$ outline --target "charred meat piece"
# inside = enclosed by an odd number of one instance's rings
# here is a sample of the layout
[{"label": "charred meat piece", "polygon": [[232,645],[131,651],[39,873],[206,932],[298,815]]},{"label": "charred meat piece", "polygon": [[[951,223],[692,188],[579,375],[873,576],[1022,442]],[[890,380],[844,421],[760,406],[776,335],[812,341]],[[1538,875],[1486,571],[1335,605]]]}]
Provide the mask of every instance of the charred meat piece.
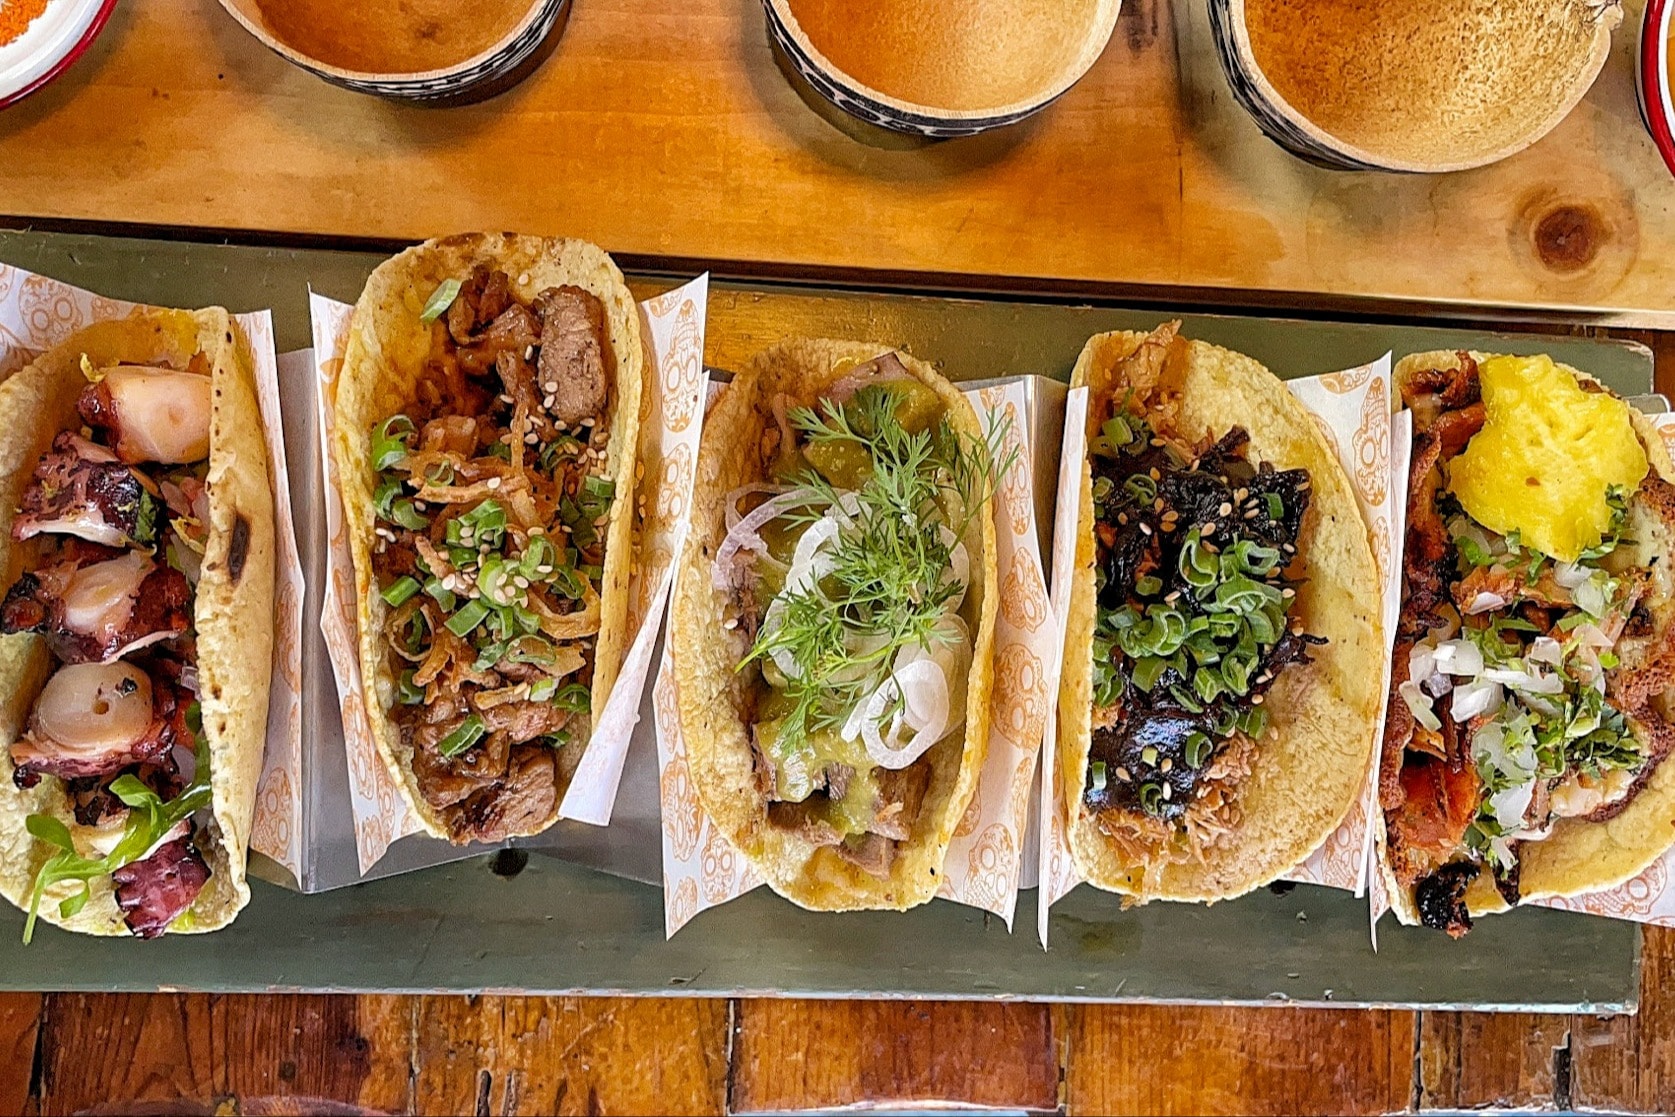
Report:
[{"label": "charred meat piece", "polygon": [[104,432],[120,460],[129,463],[154,462],[176,464],[194,463],[208,457],[212,405],[211,378],[196,373],[137,366],[119,366],[108,371],[100,381],[84,388],[77,404],[79,415],[90,427]]},{"label": "charred meat piece", "polygon": [[552,749],[537,744],[512,748],[503,779],[477,792],[445,814],[454,841],[500,841],[510,834],[526,831],[551,817],[558,795],[557,757]]},{"label": "charred meat piece", "polygon": [[457,344],[468,345],[479,328],[497,319],[513,302],[509,277],[502,271],[478,264],[462,285],[447,313],[447,329]]},{"label": "charred meat piece", "polygon": [[21,575],[0,605],[0,632],[34,632],[42,635],[55,655],[66,663],[107,663],[139,649],[185,633],[192,625],[190,588],[184,574],[140,551],[124,552],[113,558],[85,561],[106,549],[77,540],[76,546],[62,547],[34,572]]},{"label": "charred meat piece", "polygon": [[1480,872],[1478,865],[1464,862],[1446,864],[1429,876],[1419,881],[1415,889],[1415,899],[1422,925],[1447,932],[1451,937],[1459,938],[1471,929],[1472,922],[1464,897],[1467,888]]},{"label": "charred meat piece", "polygon": [[486,376],[493,372],[502,354],[511,353],[523,359],[537,342],[540,324],[530,310],[520,304],[514,304],[502,313],[468,345],[462,345],[458,350],[459,366],[473,376]]},{"label": "charred meat piece", "polygon": [[107,776],[131,765],[159,760],[177,745],[190,746],[194,740],[185,717],[192,697],[165,676],[151,675],[132,664],[120,661],[106,665],[66,665],[53,674],[37,699],[26,734],[11,746],[15,782],[22,787],[32,786],[40,774],[52,775],[64,779]]},{"label": "charred meat piece", "polygon": [[876,877],[884,878],[888,875],[897,851],[897,842],[877,832],[869,832],[836,844],[835,850],[839,857]]},{"label": "charred meat piece", "polygon": [[117,903],[129,928],[140,938],[153,938],[162,934],[175,919],[190,907],[211,875],[209,867],[194,846],[189,833],[165,843],[144,859],[115,870],[112,875]]},{"label": "charred meat piece", "polygon": [[569,285],[544,290],[534,302],[542,323],[538,378],[548,412],[562,425],[576,427],[583,418],[601,416],[607,403],[607,373],[604,350],[605,321],[603,304],[594,294]]},{"label": "charred meat piece", "polygon": [[111,547],[150,546],[156,538],[158,510],[152,494],[148,492],[140,476],[108,450],[67,431],[56,436],[49,451],[40,458],[12,525],[13,540],[24,541],[44,532],[68,534]]}]

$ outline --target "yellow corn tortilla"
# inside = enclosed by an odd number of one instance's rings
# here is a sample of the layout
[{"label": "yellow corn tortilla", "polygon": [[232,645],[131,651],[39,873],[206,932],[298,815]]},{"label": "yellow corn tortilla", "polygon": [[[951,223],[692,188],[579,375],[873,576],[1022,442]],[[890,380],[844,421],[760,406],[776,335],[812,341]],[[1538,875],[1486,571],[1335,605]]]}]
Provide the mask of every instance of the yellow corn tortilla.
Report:
[{"label": "yellow corn tortilla", "polygon": [[763,352],[725,388],[704,422],[693,502],[693,519],[680,566],[669,640],[678,692],[680,723],[698,796],[709,817],[777,893],[812,911],[904,910],[929,901],[939,889],[948,844],[973,795],[987,752],[997,569],[994,525],[986,511],[976,517],[965,541],[972,556],[970,586],[961,613],[974,633],[964,726],[928,751],[934,771],[910,839],[901,844],[887,878],[879,878],[768,820],[766,800],[757,787],[750,726],[740,714],[745,688],[753,685],[754,673],[735,670],[750,646],[742,636],[725,628],[731,613],[727,594],[712,587],[712,560],[726,533],[724,497],[738,487],[764,479],[760,448],[764,431],[775,425],[772,409],[777,396],[789,407],[813,405],[834,383],[856,366],[893,350],[911,375],[937,392],[953,430],[979,443],[984,436],[975,413],[963,394],[926,364],[883,344],[826,340],[792,340]]},{"label": "yellow corn tortilla", "polygon": [[[194,604],[202,725],[210,753],[213,811],[208,842],[199,845],[212,874],[190,909],[173,922],[168,933],[203,933],[228,925],[249,899],[245,865],[265,742],[271,661],[275,554],[273,500],[248,341],[222,308],[200,310],[139,310],[126,319],[101,322],[82,330],[0,384],[0,412],[11,420],[0,433],[0,567],[7,587],[38,555],[41,539],[13,543],[10,525],[38,460],[59,432],[83,426],[74,405],[86,382],[81,363],[84,354],[94,366],[164,364],[183,369],[200,352],[211,366],[213,399],[207,481],[209,505],[208,539]],[[46,776],[30,791],[14,787],[9,747],[23,731],[36,696],[56,665],[43,640],[31,633],[0,637],[0,895],[27,909],[36,871],[56,850],[26,833],[27,815],[49,813],[73,828],[73,812],[60,780]],[[69,920],[60,916],[57,903],[80,888],[67,882],[46,891],[39,918],[72,931],[98,935],[128,935],[109,876],[90,882],[91,900]]]},{"label": "yellow corn tortilla", "polygon": [[[1610,889],[1633,878],[1675,844],[1675,764],[1664,758],[1623,812],[1601,823],[1575,818],[1559,820],[1546,840],[1524,843],[1519,850],[1519,886],[1522,901],[1573,896]],[[1670,555],[1675,552],[1668,530],[1643,514],[1631,500],[1631,538],[1635,540],[1635,565],[1654,564],[1654,590],[1649,601],[1659,631],[1675,621],[1675,570],[1670,569]],[[1375,811],[1380,870],[1390,902],[1401,924],[1418,925],[1420,920],[1412,891],[1399,886],[1388,857],[1384,811]],[[1675,479],[1675,468],[1662,438],[1646,416],[1631,407],[1629,415],[1652,468],[1664,481]],[[1404,357],[1395,368],[1396,402],[1401,401],[1400,386],[1419,371],[1460,367],[1457,351],[1433,351]],[[1465,899],[1472,916],[1510,910],[1485,870],[1468,886]],[[1646,718],[1629,718],[1636,737],[1644,740],[1655,735],[1675,733],[1660,711],[1649,711]],[[1581,381],[1598,383],[1593,376],[1556,361],[1557,367]],[[1473,351],[1470,355],[1480,365],[1498,355]]]},{"label": "yellow corn tortilla", "polygon": [[[412,771],[412,749],[388,714],[395,701],[398,678],[389,662],[382,632],[389,610],[375,586],[371,558],[377,478],[370,461],[370,435],[377,423],[409,406],[413,383],[431,353],[432,326],[419,320],[425,304],[441,283],[450,278],[464,281],[478,264],[507,273],[518,300],[526,304],[547,287],[571,285],[590,292],[604,304],[607,342],[615,358],[608,421],[607,475],[616,485],[608,523],[591,696],[591,719],[596,723],[614,684],[624,651],[634,517],[634,471],[645,363],[638,308],[615,264],[602,249],[581,240],[485,233],[456,235],[419,244],[384,262],[371,275],[355,308],[336,394],[334,452],[359,604],[359,645],[363,686],[370,727],[386,766],[424,829],[435,837],[450,837],[443,816],[423,799]],[[559,751],[559,790],[550,816],[515,836],[538,834],[557,821],[562,797],[587,744]]]},{"label": "yellow corn tortilla", "polygon": [[[1286,666],[1266,698],[1271,733],[1260,742],[1251,772],[1237,787],[1244,818],[1232,835],[1196,862],[1161,865],[1124,863],[1082,802],[1090,749],[1093,682],[1092,641],[1096,618],[1094,514],[1090,466],[1083,462],[1075,564],[1060,688],[1058,765],[1074,865],[1090,883],[1139,901],[1213,902],[1235,897],[1279,878],[1324,842],[1349,813],[1368,776],[1381,702],[1383,646],[1378,578],[1366,528],[1348,478],[1308,412],[1270,371],[1251,358],[1201,342],[1186,341],[1177,357],[1184,369],[1177,432],[1187,440],[1223,435],[1235,425],[1249,431],[1248,460],[1310,471],[1313,494],[1297,545],[1305,576],[1291,615],[1329,643],[1311,650],[1312,663]],[[1089,386],[1089,439],[1127,385],[1117,380],[1117,365],[1136,350],[1147,334],[1119,331],[1090,338],[1074,370],[1072,386]]]}]

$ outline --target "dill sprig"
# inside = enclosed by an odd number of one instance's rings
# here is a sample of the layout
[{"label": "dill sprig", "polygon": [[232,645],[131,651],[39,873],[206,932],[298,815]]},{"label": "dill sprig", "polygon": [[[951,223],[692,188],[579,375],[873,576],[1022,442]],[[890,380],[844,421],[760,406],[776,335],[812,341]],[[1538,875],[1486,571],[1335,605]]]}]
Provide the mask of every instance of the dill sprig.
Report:
[{"label": "dill sprig", "polygon": [[961,436],[943,417],[927,430],[910,433],[897,418],[897,396],[885,385],[864,386],[845,405],[823,400],[820,409],[798,408],[787,418],[808,444],[854,444],[871,456],[871,471],[857,491],[840,491],[814,469],[803,470],[792,482],[809,500],[782,515],[788,522],[811,524],[835,508],[840,530],[825,555],[831,566],[815,584],[781,595],[779,624],[761,632],[743,665],[786,651],[799,670],[783,691],[793,706],[782,722],[781,738],[793,746],[812,733],[840,729],[854,709],[885,682],[901,649],[917,644],[929,651],[933,641],[951,639],[946,629],[937,629],[952,602],[965,588],[953,573],[952,554],[1016,459],[1016,446],[1004,454],[1010,420],[991,423],[982,443]]}]

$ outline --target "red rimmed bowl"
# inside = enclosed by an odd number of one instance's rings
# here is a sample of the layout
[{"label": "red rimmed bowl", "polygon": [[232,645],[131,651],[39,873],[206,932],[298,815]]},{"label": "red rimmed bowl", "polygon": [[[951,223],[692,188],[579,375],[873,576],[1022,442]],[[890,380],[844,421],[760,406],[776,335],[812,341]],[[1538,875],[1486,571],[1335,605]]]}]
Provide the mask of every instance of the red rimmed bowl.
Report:
[{"label": "red rimmed bowl", "polygon": [[1643,118],[1666,165],[1675,175],[1675,99],[1672,95],[1672,37],[1675,33],[1675,0],[1649,0],[1642,25],[1636,81]]},{"label": "red rimmed bowl", "polygon": [[0,48],[0,109],[13,104],[54,80],[89,48],[108,20],[117,0],[49,0],[44,10],[18,38]]}]

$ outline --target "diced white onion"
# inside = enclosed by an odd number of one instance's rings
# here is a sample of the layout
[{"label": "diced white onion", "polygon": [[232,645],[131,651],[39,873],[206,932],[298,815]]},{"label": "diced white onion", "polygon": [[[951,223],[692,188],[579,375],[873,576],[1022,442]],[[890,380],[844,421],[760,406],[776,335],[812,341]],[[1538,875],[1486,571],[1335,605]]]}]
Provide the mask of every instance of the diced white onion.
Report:
[{"label": "diced white onion", "polygon": [[1481,590],[1463,610],[1467,615],[1475,615],[1503,608],[1507,603],[1505,598],[1497,594]]},{"label": "diced white onion", "polygon": [[1563,679],[1556,674],[1539,674],[1533,671],[1508,668],[1488,668],[1481,673],[1483,679],[1504,685],[1522,693],[1539,694],[1562,694],[1564,689]]},{"label": "diced white onion", "polygon": [[1559,641],[1549,636],[1538,636],[1531,644],[1525,655],[1528,661],[1534,663],[1543,663],[1555,666],[1563,665],[1563,648]]},{"label": "diced white onion", "polygon": [[1461,638],[1444,641],[1438,645],[1435,654],[1437,670],[1456,676],[1475,676],[1481,673],[1485,667],[1481,649],[1470,640]]},{"label": "diced white onion", "polygon": [[1492,795],[1490,805],[1501,828],[1506,831],[1517,831],[1523,826],[1524,818],[1534,794],[1535,781],[1531,780],[1508,788]]},{"label": "diced white onion", "polygon": [[1416,683],[1410,680],[1399,685],[1398,692],[1419,724],[1434,732],[1441,730],[1441,722],[1433,710],[1429,701]]},{"label": "diced white onion", "polygon": [[1456,722],[1464,722],[1474,717],[1500,709],[1504,699],[1500,684],[1484,679],[1474,679],[1456,686],[1452,692],[1451,715]]},{"label": "diced white onion", "polygon": [[1579,563],[1556,563],[1553,573],[1555,583],[1562,588],[1569,590],[1574,589],[1589,579],[1593,573],[1591,569]]}]

